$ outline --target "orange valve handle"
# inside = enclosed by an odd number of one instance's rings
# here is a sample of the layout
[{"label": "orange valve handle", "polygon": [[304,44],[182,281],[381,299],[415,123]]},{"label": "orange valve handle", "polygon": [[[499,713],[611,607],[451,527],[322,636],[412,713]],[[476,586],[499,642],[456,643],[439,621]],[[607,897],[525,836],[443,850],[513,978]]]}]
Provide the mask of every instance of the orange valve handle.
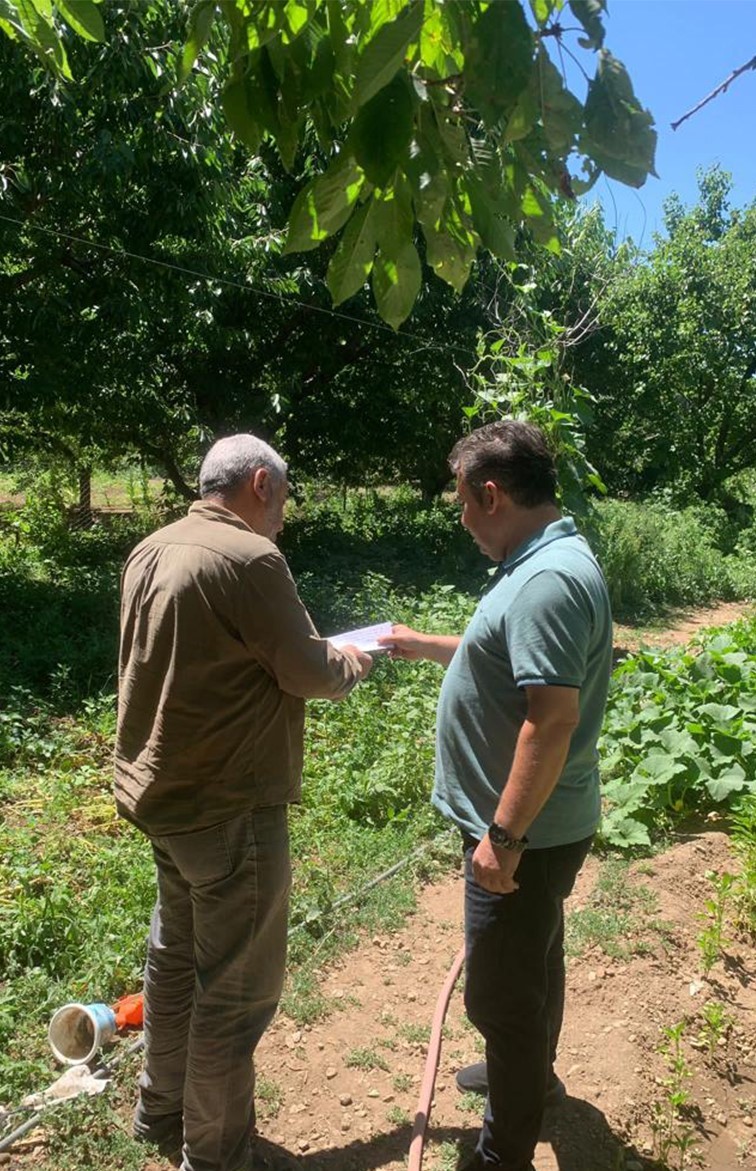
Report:
[{"label": "orange valve handle", "polygon": [[143,1026],[144,1016],[144,998],[142,993],[137,993],[124,996],[120,998],[111,1006],[115,1014],[117,1030],[120,1030],[131,1027],[139,1028]]}]

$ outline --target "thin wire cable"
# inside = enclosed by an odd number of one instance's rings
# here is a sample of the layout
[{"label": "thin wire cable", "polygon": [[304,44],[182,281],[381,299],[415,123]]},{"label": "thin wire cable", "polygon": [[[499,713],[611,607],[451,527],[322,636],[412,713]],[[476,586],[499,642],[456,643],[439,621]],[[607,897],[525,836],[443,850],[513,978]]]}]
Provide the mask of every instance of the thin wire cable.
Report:
[{"label": "thin wire cable", "polygon": [[335,310],[309,304],[298,299],[245,284],[227,277],[217,276],[171,262],[133,252],[129,250],[114,248],[110,245],[56,229],[49,228],[0,213],[0,220],[19,227],[100,250],[118,258],[132,259],[207,281],[238,289],[253,295],[274,300],[313,312],[340,319],[362,327],[389,333],[395,338],[415,342],[427,349],[453,354],[469,352],[467,347],[440,344],[415,333],[395,331],[391,326],[378,322],[374,322]]}]

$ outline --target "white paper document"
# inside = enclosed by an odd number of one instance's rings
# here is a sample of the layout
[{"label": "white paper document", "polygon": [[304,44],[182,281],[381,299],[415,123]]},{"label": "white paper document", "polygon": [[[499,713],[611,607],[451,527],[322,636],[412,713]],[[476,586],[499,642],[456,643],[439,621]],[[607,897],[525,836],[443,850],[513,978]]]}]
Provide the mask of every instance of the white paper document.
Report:
[{"label": "white paper document", "polygon": [[392,625],[389,621],[349,631],[328,637],[328,641],[338,648],[348,645],[352,645],[365,652],[370,653],[384,652],[390,648],[377,643],[377,638],[392,635]]}]

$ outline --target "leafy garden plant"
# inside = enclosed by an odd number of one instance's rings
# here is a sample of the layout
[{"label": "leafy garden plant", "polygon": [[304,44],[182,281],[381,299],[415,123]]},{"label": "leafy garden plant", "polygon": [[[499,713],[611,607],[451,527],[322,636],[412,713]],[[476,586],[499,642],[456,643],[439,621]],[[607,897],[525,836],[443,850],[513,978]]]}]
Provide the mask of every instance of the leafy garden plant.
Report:
[{"label": "leafy garden plant", "polygon": [[604,810],[602,834],[606,842],[621,847],[649,845],[651,827],[715,809],[726,810],[756,792],[756,758],[753,753],[756,730],[756,622],[750,620],[716,632],[695,647],[658,652],[646,650],[625,660],[614,672],[601,743]]}]

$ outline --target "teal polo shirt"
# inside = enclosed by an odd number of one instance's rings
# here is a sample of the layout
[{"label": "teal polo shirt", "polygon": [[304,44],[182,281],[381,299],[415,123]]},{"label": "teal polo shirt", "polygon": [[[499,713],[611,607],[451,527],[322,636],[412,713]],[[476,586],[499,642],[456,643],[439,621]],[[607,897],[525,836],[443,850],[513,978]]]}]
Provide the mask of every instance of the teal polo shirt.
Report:
[{"label": "teal polo shirt", "polygon": [[525,687],[531,685],[559,685],[580,689],[579,722],[573,733],[565,766],[553,793],[527,833],[531,849],[577,842],[594,832],[601,817],[597,743],[603,719],[612,659],[612,624],[609,600],[602,572],[586,541],[577,533],[573,519],[564,517],[534,534],[501,564],[491,585],[480,602],[444,677],[438,705],[435,785],[432,799],[437,808],[467,833],[479,839],[484,836],[506,784],[527,705]]}]

